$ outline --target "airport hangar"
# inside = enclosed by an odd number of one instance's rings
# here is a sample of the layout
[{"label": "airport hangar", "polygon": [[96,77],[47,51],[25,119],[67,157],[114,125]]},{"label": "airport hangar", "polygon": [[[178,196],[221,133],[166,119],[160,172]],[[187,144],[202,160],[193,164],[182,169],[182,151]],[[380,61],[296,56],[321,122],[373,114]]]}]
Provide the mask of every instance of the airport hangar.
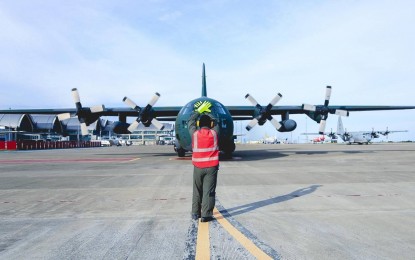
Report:
[{"label": "airport hangar", "polygon": [[8,148],[11,149],[37,149],[60,148],[85,147],[101,146],[100,140],[109,140],[113,139],[122,140],[128,140],[130,144],[137,145],[172,144],[174,137],[174,124],[168,123],[164,123],[164,130],[159,130],[153,126],[144,127],[141,123],[134,132],[130,133],[116,134],[119,132],[117,128],[119,123],[105,119],[100,119],[88,126],[89,136],[82,136],[80,133],[80,123],[76,117],[60,121],[56,115],[15,114],[0,114],[0,150]]}]

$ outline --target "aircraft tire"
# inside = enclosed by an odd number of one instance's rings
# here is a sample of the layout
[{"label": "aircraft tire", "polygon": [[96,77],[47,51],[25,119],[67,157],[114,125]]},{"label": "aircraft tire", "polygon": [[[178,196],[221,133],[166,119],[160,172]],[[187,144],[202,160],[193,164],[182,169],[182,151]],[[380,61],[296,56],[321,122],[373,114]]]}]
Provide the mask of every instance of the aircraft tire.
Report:
[{"label": "aircraft tire", "polygon": [[178,157],[184,157],[185,156],[185,152],[186,152],[183,148],[179,148],[178,147],[177,152]]},{"label": "aircraft tire", "polygon": [[224,153],[224,157],[227,158],[232,158],[232,154],[235,150],[236,146],[235,147],[235,143],[231,142],[229,143],[224,147],[223,151]]}]

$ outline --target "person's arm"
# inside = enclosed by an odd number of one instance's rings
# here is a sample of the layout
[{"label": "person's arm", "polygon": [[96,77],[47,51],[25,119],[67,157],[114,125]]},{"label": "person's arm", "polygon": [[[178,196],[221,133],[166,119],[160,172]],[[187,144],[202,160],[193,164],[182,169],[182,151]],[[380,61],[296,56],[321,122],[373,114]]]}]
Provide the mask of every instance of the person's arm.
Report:
[{"label": "person's arm", "polygon": [[193,135],[193,134],[197,129],[196,122],[199,115],[199,113],[195,111],[191,114],[191,115],[189,119],[187,124],[188,126],[189,133],[190,133],[192,137]]}]

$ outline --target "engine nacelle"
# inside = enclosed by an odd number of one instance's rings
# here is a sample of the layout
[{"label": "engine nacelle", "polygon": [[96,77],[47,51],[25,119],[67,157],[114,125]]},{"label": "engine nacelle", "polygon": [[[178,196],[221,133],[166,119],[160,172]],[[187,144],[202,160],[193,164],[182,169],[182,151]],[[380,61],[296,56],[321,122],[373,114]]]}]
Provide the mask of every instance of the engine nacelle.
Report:
[{"label": "engine nacelle", "polygon": [[318,113],[311,111],[305,114],[314,121],[318,123],[320,123],[321,119],[322,119],[322,115]]},{"label": "engine nacelle", "polygon": [[285,120],[281,121],[280,120],[281,128],[277,131],[282,132],[290,132],[296,129],[297,125],[295,121],[290,119]]},{"label": "engine nacelle", "polygon": [[119,134],[130,134],[130,133],[127,128],[128,128],[129,124],[119,121],[114,121],[109,127],[114,133]]}]

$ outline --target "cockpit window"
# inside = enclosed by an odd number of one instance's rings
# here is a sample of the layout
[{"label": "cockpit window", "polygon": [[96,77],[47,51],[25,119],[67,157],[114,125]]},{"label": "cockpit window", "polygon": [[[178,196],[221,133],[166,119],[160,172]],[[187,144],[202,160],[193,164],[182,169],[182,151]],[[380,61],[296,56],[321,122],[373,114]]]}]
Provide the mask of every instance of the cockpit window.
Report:
[{"label": "cockpit window", "polygon": [[[217,102],[212,102],[213,106],[214,107],[211,107],[212,114],[219,114],[226,115],[226,109],[221,103]],[[193,112],[194,108],[194,104],[189,104],[185,106],[182,111],[183,114],[190,114]]]},{"label": "cockpit window", "polygon": [[185,106],[183,113],[184,114],[191,114],[193,110],[193,106],[192,105],[189,105]]},{"label": "cockpit window", "polygon": [[220,114],[226,114],[226,113],[223,107],[220,103],[215,103],[215,107],[219,113]]}]

